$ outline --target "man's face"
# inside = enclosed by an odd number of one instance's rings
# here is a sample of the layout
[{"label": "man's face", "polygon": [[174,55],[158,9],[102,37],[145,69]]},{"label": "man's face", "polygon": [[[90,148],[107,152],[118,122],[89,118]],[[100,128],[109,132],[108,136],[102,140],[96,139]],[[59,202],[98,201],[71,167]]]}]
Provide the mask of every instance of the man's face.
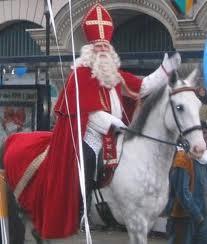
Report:
[{"label": "man's face", "polygon": [[120,81],[120,75],[118,72],[118,65],[119,63],[118,56],[115,55],[115,53],[112,48],[111,45],[104,42],[99,42],[94,44],[93,43],[93,47],[92,51],[93,53],[90,66],[92,70],[93,77],[96,77],[99,81],[101,86],[103,86],[109,88],[115,87]]},{"label": "man's face", "polygon": [[94,51],[95,53],[102,52],[109,52],[110,50],[110,48],[108,44],[107,43],[99,42],[101,43],[97,42],[99,43],[94,44]]}]

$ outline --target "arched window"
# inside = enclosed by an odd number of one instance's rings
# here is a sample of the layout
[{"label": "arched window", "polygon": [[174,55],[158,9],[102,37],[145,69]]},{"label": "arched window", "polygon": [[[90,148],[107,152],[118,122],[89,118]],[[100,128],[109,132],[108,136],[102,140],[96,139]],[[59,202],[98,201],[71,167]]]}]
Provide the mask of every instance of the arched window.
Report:
[{"label": "arched window", "polygon": [[23,21],[19,22],[13,23],[9,25],[0,31],[0,55],[1,57],[20,56],[26,56],[41,55],[42,53],[39,46],[37,44],[31,37],[29,33],[25,31],[27,30],[26,29],[38,28],[42,27],[38,25],[37,24],[26,21]]}]

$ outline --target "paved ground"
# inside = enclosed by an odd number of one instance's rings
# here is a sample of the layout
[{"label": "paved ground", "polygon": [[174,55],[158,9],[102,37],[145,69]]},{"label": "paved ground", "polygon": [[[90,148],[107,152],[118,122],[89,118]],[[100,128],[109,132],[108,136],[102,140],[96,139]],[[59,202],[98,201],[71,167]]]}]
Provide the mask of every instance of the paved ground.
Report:
[{"label": "paved ground", "polygon": [[[128,244],[128,237],[126,232],[112,232],[108,231],[106,232],[92,232],[92,236],[93,244],[101,244],[105,243],[110,244]],[[154,236],[150,238],[149,243],[150,244],[167,244],[167,243],[166,239],[162,238],[159,236],[152,235]],[[82,232],[79,236],[79,242],[75,242],[78,244],[81,243],[81,244],[85,243],[85,237],[83,233]]]},{"label": "paved ground", "polygon": [[[106,232],[92,232],[92,236],[93,244],[101,244],[105,243],[110,244],[128,244],[128,237],[126,232],[112,232],[108,231]],[[154,236],[149,239],[149,244],[167,244],[167,240],[158,236]],[[68,244],[76,243],[77,244],[85,244],[85,236],[82,232],[80,235],[76,237],[69,243]]]},{"label": "paved ground", "polygon": [[[93,244],[106,244],[104,243],[111,244],[128,244],[128,237],[126,232],[110,231],[93,231],[95,232],[91,232]],[[70,238],[72,239],[65,241],[65,243],[63,244],[86,244],[85,233],[80,233],[77,235]],[[149,240],[148,244],[167,244],[167,240],[159,235],[155,234],[153,234],[152,237],[149,238]],[[29,240],[24,243],[26,244],[36,244],[34,241],[30,240],[29,242]]]}]

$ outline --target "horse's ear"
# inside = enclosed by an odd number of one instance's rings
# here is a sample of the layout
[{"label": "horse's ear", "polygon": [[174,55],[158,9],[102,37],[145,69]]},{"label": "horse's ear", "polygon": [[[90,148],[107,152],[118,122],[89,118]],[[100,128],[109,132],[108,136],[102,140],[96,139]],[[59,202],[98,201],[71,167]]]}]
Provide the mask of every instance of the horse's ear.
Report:
[{"label": "horse's ear", "polygon": [[174,71],[171,76],[170,81],[169,83],[172,88],[178,85],[178,84],[183,85],[184,83],[182,79],[181,80],[177,71]]},{"label": "horse's ear", "polygon": [[195,68],[190,74],[184,81],[185,83],[190,85],[191,86],[196,86],[198,81],[196,78],[198,74],[198,68]]}]

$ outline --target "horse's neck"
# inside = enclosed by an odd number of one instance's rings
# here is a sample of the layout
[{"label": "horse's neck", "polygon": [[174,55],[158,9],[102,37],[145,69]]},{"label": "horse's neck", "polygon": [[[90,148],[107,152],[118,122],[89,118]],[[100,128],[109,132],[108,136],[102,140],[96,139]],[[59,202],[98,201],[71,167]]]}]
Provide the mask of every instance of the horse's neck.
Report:
[{"label": "horse's neck", "polygon": [[[149,115],[144,128],[143,133],[150,136],[167,142],[171,142],[175,143],[177,138],[176,139],[177,135],[170,132],[167,128],[165,124],[165,119],[164,117],[166,112],[167,106],[168,104],[169,106],[169,99],[168,90],[166,90],[159,102],[152,110]],[[155,151],[159,152],[160,156],[159,158],[162,158],[164,163],[164,161],[169,162],[168,164],[169,168],[175,151],[175,147],[164,143],[156,142],[151,142],[151,146],[153,151]]]}]

